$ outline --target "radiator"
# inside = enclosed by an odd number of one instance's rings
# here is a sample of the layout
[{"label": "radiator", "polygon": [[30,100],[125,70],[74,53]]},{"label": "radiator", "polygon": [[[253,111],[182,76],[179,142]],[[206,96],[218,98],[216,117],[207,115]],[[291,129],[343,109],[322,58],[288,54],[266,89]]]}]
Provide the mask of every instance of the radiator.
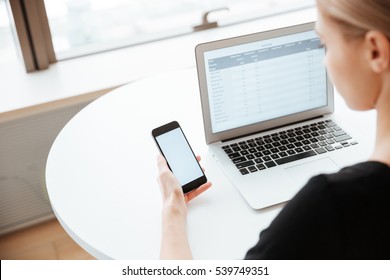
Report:
[{"label": "radiator", "polygon": [[26,227],[53,218],[54,214],[50,205],[45,184],[45,167],[48,154],[51,146],[57,135],[68,121],[78,112],[89,103],[102,94],[102,91],[97,94],[93,94],[88,97],[76,102],[63,102],[63,105],[56,104],[54,109],[46,105],[44,110],[38,106],[27,113],[19,114],[13,114],[13,117],[1,118],[5,114],[0,114],[0,235]]}]

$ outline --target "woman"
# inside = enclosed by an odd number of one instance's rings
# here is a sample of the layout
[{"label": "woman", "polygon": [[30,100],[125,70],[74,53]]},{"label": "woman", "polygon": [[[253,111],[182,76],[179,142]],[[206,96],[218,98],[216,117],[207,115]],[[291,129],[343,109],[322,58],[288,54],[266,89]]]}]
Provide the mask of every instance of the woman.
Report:
[{"label": "woman", "polygon": [[[318,18],[316,24],[316,30],[327,49],[325,63],[331,80],[349,107],[355,110],[376,110],[377,114],[375,147],[368,161],[344,168],[337,173],[314,176],[284,208],[267,229],[261,232],[258,243],[246,253],[245,259],[390,259],[390,15],[390,0],[317,0]],[[207,183],[188,195],[183,194],[176,179],[169,170],[163,157],[159,156],[158,161],[159,175],[158,179],[162,195],[163,205],[163,223],[161,253],[162,259],[192,259],[186,231],[187,202],[209,188],[212,183]]]}]

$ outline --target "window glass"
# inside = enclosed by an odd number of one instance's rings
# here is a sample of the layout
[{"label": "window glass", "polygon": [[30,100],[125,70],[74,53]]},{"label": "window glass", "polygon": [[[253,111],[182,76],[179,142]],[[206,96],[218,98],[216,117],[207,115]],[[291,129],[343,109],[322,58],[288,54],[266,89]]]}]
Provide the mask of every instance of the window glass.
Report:
[{"label": "window glass", "polygon": [[0,0],[0,67],[3,68],[18,60],[17,55],[15,42],[10,22],[10,14],[8,8],[8,3],[4,0]]},{"label": "window glass", "polygon": [[237,22],[260,17],[265,15],[293,10],[314,5],[314,0],[109,0],[45,0],[45,4],[57,59],[61,59],[98,52],[145,42],[193,32],[193,26],[200,24],[202,19],[202,14],[206,11],[223,8],[229,9],[218,11],[210,15],[210,21],[216,20],[222,25],[230,24]]}]

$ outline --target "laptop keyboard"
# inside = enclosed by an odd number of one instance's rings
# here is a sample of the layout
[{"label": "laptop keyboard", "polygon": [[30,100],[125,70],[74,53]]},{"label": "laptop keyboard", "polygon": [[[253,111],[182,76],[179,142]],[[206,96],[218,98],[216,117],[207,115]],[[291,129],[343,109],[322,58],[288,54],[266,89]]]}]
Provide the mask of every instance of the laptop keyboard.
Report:
[{"label": "laptop keyboard", "polygon": [[223,146],[222,148],[242,174],[244,175],[291,162],[297,160],[333,151],[337,149],[342,149],[358,143],[332,120],[326,120],[295,128],[239,142]]}]

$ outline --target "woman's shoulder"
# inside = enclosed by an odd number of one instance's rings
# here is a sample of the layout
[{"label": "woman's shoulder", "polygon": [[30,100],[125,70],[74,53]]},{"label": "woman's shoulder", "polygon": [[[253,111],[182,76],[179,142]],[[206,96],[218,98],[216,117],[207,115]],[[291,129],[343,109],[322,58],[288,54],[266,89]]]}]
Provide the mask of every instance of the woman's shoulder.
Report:
[{"label": "woman's shoulder", "polygon": [[[327,183],[325,184],[334,191],[338,191],[343,190],[339,188],[345,188],[357,190],[359,187],[371,187],[375,185],[378,186],[390,186],[390,167],[383,163],[375,161],[366,161],[342,168],[338,172],[329,174],[322,174],[318,176]],[[390,191],[390,187],[386,189]]]},{"label": "woman's shoulder", "polygon": [[377,201],[378,203],[384,199],[390,199],[390,168],[388,165],[374,161],[368,161],[349,166],[340,169],[337,173],[322,174],[312,177],[297,195],[297,197],[306,200],[314,200],[323,201],[325,196],[329,202],[331,201],[339,206],[346,203],[357,206],[361,203],[369,201],[373,202]]},{"label": "woman's shoulder", "polygon": [[329,188],[336,187],[344,186],[353,188],[359,185],[370,184],[371,186],[373,182],[378,182],[389,183],[390,179],[390,167],[383,163],[375,161],[368,161],[355,164],[350,166],[344,167],[337,172],[333,173],[325,173],[317,175],[311,178],[306,185],[308,188],[317,187],[325,189]]}]

